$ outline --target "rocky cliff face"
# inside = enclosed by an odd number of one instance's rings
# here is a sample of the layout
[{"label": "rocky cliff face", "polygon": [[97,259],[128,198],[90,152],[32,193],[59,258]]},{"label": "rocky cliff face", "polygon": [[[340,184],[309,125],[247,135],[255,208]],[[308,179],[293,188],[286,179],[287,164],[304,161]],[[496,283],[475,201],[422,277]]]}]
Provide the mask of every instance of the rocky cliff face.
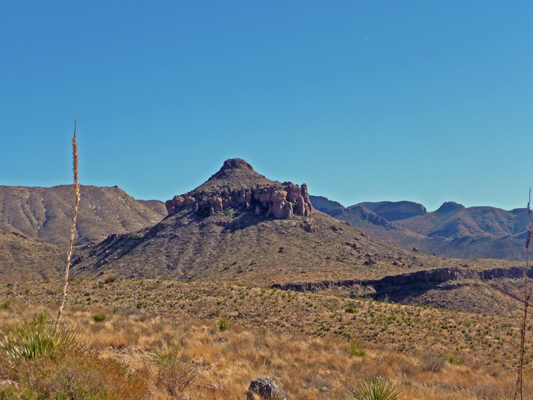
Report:
[{"label": "rocky cliff face", "polygon": [[[304,292],[309,291],[318,291],[324,289],[335,287],[348,287],[356,285],[365,286],[371,286],[378,290],[384,287],[422,284],[430,282],[435,283],[468,279],[481,280],[489,280],[501,278],[519,279],[524,277],[524,271],[523,267],[496,268],[478,271],[466,268],[451,267],[428,270],[423,270],[410,273],[398,274],[383,277],[383,278],[374,280],[364,279],[354,279],[334,281],[302,282],[294,282],[283,284],[275,284],[270,287],[284,290],[288,290]],[[528,270],[528,277],[533,277],[533,270]]]},{"label": "rocky cliff face", "polygon": [[249,209],[258,214],[263,214],[279,219],[292,219],[294,215],[309,216],[313,210],[306,184],[299,186],[289,182],[282,183],[269,181],[261,184],[249,184],[252,180],[248,179],[248,175],[258,175],[248,163],[241,159],[226,160],[220,171],[216,174],[204,185],[192,192],[175,197],[165,203],[169,215],[175,214],[188,207],[192,208],[194,211],[210,215],[228,208],[242,208]]}]

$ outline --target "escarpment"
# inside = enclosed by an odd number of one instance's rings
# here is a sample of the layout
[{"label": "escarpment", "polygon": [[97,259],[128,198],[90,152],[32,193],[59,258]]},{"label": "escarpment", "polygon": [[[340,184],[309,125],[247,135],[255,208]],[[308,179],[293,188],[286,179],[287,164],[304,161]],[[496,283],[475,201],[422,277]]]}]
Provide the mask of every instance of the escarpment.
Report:
[{"label": "escarpment", "polygon": [[210,215],[228,208],[243,208],[251,210],[257,214],[261,214],[278,219],[292,219],[294,215],[310,216],[313,210],[306,184],[298,185],[288,182],[281,183],[270,181],[255,172],[247,162],[241,159],[231,159],[226,161],[220,171],[209,179],[206,183],[195,190],[186,194],[177,196],[165,203],[169,215],[175,214],[188,207],[199,213]]}]

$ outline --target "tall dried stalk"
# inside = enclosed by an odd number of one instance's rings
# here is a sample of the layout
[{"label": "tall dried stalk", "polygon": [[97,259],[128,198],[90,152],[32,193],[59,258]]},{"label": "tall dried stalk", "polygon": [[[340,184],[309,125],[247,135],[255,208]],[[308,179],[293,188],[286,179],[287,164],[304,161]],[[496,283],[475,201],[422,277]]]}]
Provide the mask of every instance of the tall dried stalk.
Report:
[{"label": "tall dried stalk", "polygon": [[76,227],[76,223],[78,211],[79,202],[80,198],[80,192],[78,178],[78,150],[76,138],[76,118],[75,123],[74,133],[72,141],[73,149],[73,166],[74,182],[75,196],[76,194],[75,203],[75,211],[73,219],[73,225],[71,233],[70,244],[68,253],[67,258],[67,264],[65,272],[65,278],[63,290],[63,294],[61,302],[59,308],[57,318],[55,324],[56,329],[61,318],[67,293],[69,271],[74,239]]},{"label": "tall dried stalk", "polygon": [[531,187],[529,193],[529,200],[527,206],[529,221],[528,228],[528,232],[525,245],[526,249],[526,264],[524,274],[524,315],[521,330],[521,336],[520,353],[517,382],[515,389],[514,400],[516,400],[518,395],[520,395],[520,399],[523,400],[523,367],[525,348],[525,342],[528,306],[529,306],[530,294],[528,294],[528,276],[529,264],[530,246],[532,235],[532,215],[530,206],[531,200]]}]

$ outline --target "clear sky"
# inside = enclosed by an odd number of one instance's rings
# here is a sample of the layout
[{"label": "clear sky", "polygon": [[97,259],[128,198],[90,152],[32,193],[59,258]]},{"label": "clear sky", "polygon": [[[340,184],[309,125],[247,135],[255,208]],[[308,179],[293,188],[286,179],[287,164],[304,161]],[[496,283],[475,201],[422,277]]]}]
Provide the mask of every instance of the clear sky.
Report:
[{"label": "clear sky", "polygon": [[485,205],[509,209],[526,206],[528,188],[532,185],[533,103],[533,1],[49,1],[0,1],[0,185],[47,186],[71,183],[70,137],[77,117],[81,184],[120,187],[135,198],[166,200],[196,188],[218,170],[226,158],[242,157],[269,179],[308,184],[310,192],[350,205],[363,201],[412,200],[434,210],[445,201],[456,201],[466,206]]}]

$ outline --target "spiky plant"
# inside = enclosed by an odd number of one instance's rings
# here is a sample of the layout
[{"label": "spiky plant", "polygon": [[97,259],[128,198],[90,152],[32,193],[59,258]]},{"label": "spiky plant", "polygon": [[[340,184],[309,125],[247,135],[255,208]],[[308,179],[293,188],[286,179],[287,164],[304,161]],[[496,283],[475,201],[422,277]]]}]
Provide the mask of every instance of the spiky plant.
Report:
[{"label": "spiky plant", "polygon": [[4,333],[3,338],[0,342],[0,350],[12,363],[24,360],[30,360],[39,357],[46,357],[54,361],[60,358],[68,352],[72,352],[80,349],[79,339],[80,331],[77,329],[67,325],[56,328],[46,315],[42,313],[35,317],[30,321],[18,325]]},{"label": "spiky plant", "polygon": [[350,392],[350,399],[357,400],[395,400],[398,398],[399,394],[395,386],[383,377],[377,376],[378,377],[368,378],[358,383]]}]

